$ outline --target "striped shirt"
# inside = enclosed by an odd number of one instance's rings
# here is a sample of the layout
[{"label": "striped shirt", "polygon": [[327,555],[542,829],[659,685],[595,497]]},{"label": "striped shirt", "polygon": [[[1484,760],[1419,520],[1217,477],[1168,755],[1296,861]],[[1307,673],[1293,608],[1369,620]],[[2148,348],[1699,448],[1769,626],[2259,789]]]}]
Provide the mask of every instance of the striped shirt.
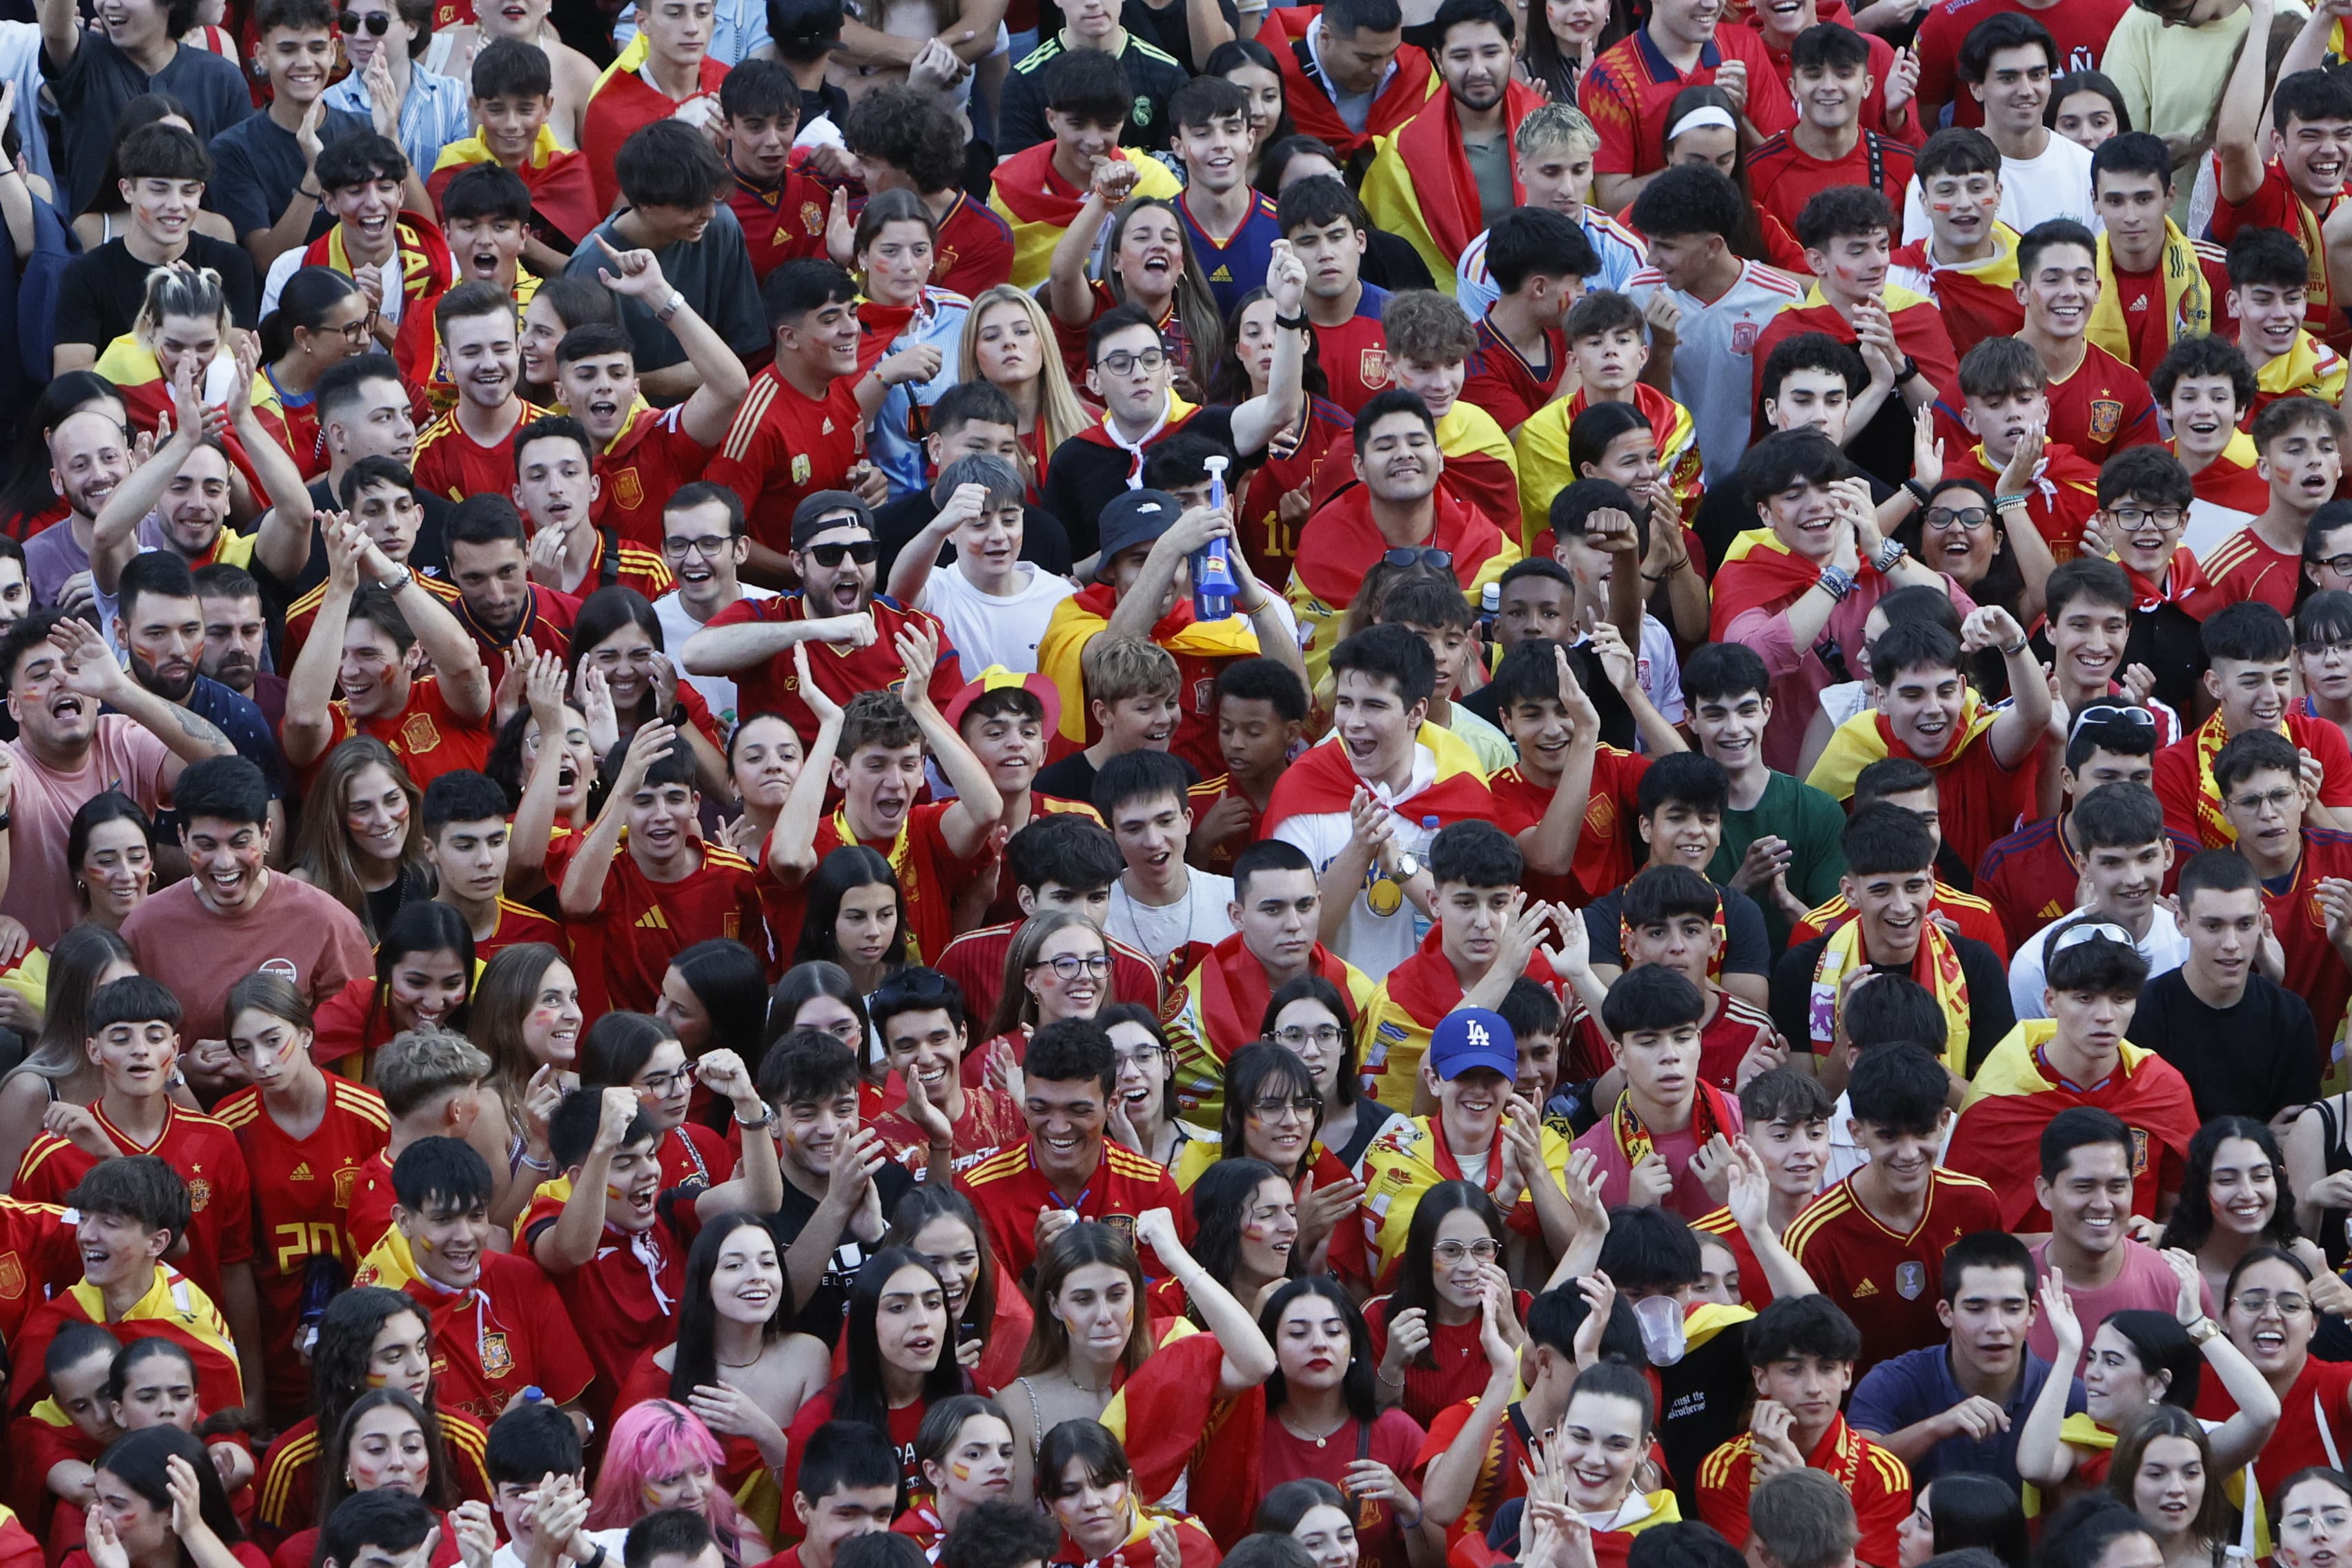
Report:
[{"label": "striped shirt", "polygon": [[[1642,237],[1601,210],[1587,203],[1578,222],[1601,261],[1599,270],[1584,279],[1586,288],[1624,291],[1634,273],[1646,265],[1646,250]],[[1469,242],[1457,264],[1454,298],[1474,321],[1482,321],[1501,291],[1489,276],[1486,262],[1488,231],[1483,230]]]},{"label": "striped shirt", "polygon": [[[443,146],[473,134],[468,84],[455,78],[429,72],[412,62],[409,89],[400,103],[397,142],[421,177],[434,169]],[[341,109],[372,119],[373,106],[362,74],[355,70],[321,95],[329,109]]]}]

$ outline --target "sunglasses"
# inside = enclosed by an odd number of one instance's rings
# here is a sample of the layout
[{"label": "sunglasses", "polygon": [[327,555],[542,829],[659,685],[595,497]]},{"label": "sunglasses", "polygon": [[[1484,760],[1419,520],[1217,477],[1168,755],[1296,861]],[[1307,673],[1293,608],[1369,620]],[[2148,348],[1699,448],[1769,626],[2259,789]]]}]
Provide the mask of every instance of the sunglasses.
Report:
[{"label": "sunglasses", "polygon": [[2153,729],[2156,725],[2155,716],[2149,710],[2135,706],[2109,703],[2097,703],[2087,706],[2074,717],[2070,731],[2070,739],[2088,725],[2126,724]]},{"label": "sunglasses", "polygon": [[853,542],[814,545],[809,548],[808,552],[816,564],[827,570],[839,568],[845,557],[860,565],[872,564],[877,558],[877,543],[868,539]]},{"label": "sunglasses", "polygon": [[362,16],[354,11],[343,10],[337,13],[340,30],[346,35],[355,34],[363,28],[371,37],[383,37],[389,30],[394,18],[388,14],[379,13]]},{"label": "sunglasses", "polygon": [[1401,567],[1423,566],[1450,570],[1453,563],[1451,553],[1444,550],[1426,546],[1388,549],[1381,558],[1386,564]]}]

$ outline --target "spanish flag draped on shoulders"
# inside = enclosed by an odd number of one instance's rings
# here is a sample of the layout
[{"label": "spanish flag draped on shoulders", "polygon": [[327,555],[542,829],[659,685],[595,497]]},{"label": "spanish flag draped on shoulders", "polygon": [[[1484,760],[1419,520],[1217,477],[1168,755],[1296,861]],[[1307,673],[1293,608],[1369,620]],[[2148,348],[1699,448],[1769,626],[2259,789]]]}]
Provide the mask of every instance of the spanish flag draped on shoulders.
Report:
[{"label": "spanish flag draped on shoulders", "polygon": [[1999,715],[1972,688],[1966,691],[1949,744],[1938,754],[1922,755],[1895,735],[1885,713],[1868,710],[1838,727],[1806,782],[1843,803],[1853,799],[1856,776],[1870,763],[1888,758],[1907,758],[1921,763],[1938,777],[1942,837],[1965,865],[1977,866],[1991,845],[2016,829],[2020,816],[2032,815],[2035,775],[2030,754],[2014,768],[2003,768],[1987,736]]},{"label": "spanish flag draped on shoulders", "polygon": [[616,169],[616,154],[630,134],[648,123],[672,117],[684,102],[718,92],[729,67],[709,55],[701,60],[696,90],[685,100],[676,100],[646,80],[644,71],[650,58],[650,43],[641,31],[600,75],[583,110],[581,152],[588,164],[598,216],[610,212],[620,195]]},{"label": "spanish flag draped on shoulders", "polygon": [[[1180,1554],[1179,1568],[1216,1568],[1222,1554],[1204,1523],[1190,1514],[1171,1510],[1138,1505],[1133,1527],[1126,1540],[1105,1558],[1090,1560],[1066,1533],[1052,1560],[1053,1568],[1158,1568],[1158,1531],[1164,1525],[1172,1529]],[[791,1555],[798,1562],[797,1547]]]},{"label": "spanish flag draped on shoulders", "polygon": [[[1375,1099],[1399,1110],[1413,1105],[1421,1063],[1438,1021],[1464,1004],[1465,988],[1442,946],[1443,922],[1432,926],[1414,953],[1390,972],[1366,1003],[1358,1029],[1360,1074],[1371,1082]],[[1524,976],[1559,995],[1565,986],[1539,951],[1528,959]]]},{"label": "spanish flag draped on shoulders", "polygon": [[[1220,1517],[1215,1500],[1244,1494],[1257,1468],[1265,1415],[1262,1387],[1232,1397],[1220,1394],[1218,1384],[1225,1352],[1218,1340],[1181,1317],[1151,1325],[1157,1346],[1140,1366],[1124,1377],[1099,1420],[1120,1441],[1133,1469],[1133,1491],[1138,1498],[1161,1498],[1190,1476],[1187,1496],[1203,1528],[1223,1540],[1234,1521]],[[1234,1539],[1248,1532],[1248,1514],[1242,1512]]]},{"label": "spanish flag draped on shoulders", "polygon": [[[403,380],[415,389],[430,381],[437,346],[432,308],[456,280],[456,264],[446,237],[432,218],[403,209],[393,224],[402,280],[401,319],[394,353]],[[342,225],[338,223],[307,247],[301,265],[325,267],[351,278],[354,269],[344,241]]]},{"label": "spanish flag draped on shoulders", "polygon": [[2291,350],[2266,362],[2256,368],[2257,391],[2246,416],[2250,420],[2272,402],[2293,396],[2314,396],[2333,405],[2341,403],[2347,386],[2347,363],[2341,353],[2305,330],[2299,331]]},{"label": "spanish flag draped on shoulders", "polygon": [[[1003,161],[993,171],[989,206],[1011,226],[1015,247],[1011,283],[1025,291],[1046,280],[1054,248],[1082,206],[1087,193],[1087,185],[1067,181],[1053,163],[1058,142],[1051,138]],[[1134,196],[1174,199],[1182,187],[1166,166],[1144,153],[1115,148],[1109,158],[1129,163],[1137,171]]]},{"label": "spanish flag draped on shoulders", "polygon": [[[1224,1064],[1243,1046],[1257,1040],[1274,987],[1262,962],[1247,949],[1238,931],[1217,943],[1170,998],[1161,1019],[1173,1053],[1176,1093],[1181,1116],[1200,1126],[1214,1128],[1222,1119]],[[1318,942],[1308,954],[1307,972],[1332,983],[1360,1019],[1373,994],[1373,982]]]},{"label": "spanish flag draped on shoulders", "polygon": [[[1398,50],[1387,78],[1371,105],[1364,132],[1351,130],[1337,110],[1308,34],[1323,10],[1317,5],[1268,7],[1256,38],[1274,55],[1283,83],[1286,110],[1296,130],[1327,143],[1343,164],[1373,143],[1374,138],[1396,132],[1443,89],[1443,83],[1423,49],[1408,43]],[[1451,272],[1454,264],[1449,258],[1442,270]]]},{"label": "spanish flag draped on shoulders", "polygon": [[[2205,848],[2227,848],[2237,843],[2237,831],[2226,816],[2213,770],[2214,761],[2230,737],[2224,713],[2217,710],[2187,736],[2156,752],[2150,784],[2162,805],[2168,826],[2195,838]],[[2317,801],[2333,811],[2352,804],[2352,752],[2333,722],[2291,709],[2283,715],[2277,730],[2300,750],[2317,759],[2323,769]]]},{"label": "spanish flag draped on shoulders", "polygon": [[1988,1056],[1970,1086],[1948,1145],[1947,1166],[1987,1182],[1999,1199],[2003,1224],[2016,1231],[2047,1231],[2052,1222],[2033,1192],[2041,1132],[2058,1112],[2078,1105],[2106,1110],[2126,1124],[2133,1135],[2134,1214],[2154,1217],[2165,1171],[2185,1166],[2189,1141],[2200,1124],[2187,1083],[2176,1068],[2148,1049],[2124,1041],[2115,1068],[2096,1084],[2079,1085],[2063,1079],[2046,1058],[2058,1026],[2052,1020],[2021,1021]]},{"label": "spanish flag draped on shoulders", "polygon": [[327,473],[330,464],[323,448],[315,407],[315,393],[290,395],[278,386],[267,364],[258,367],[249,392],[249,403],[260,425],[293,459],[306,484]]},{"label": "spanish flag draped on shoulders", "polygon": [[[1365,575],[1392,545],[1374,520],[1370,489],[1356,483],[1342,490],[1311,518],[1300,534],[1296,567],[1286,595],[1306,640],[1305,656],[1311,684],[1321,682],[1337,635],[1337,620],[1353,601]],[[1467,505],[1445,489],[1442,479],[1432,497],[1433,524],[1431,535],[1416,543],[1446,552],[1465,595],[1474,600],[1523,555],[1519,546],[1504,534],[1500,521]]]},{"label": "spanish flag draped on shoulders", "polygon": [[[128,332],[110,342],[92,368],[111,383],[123,400],[131,433],[152,435],[159,429],[159,420],[173,408],[173,392],[154,351]],[[234,429],[224,431],[219,440],[226,454],[258,496],[263,489]],[[226,344],[199,386],[215,406],[214,394],[226,397],[226,384],[215,379],[223,367],[234,371]]]},{"label": "spanish flag draped on shoulders", "polygon": [[2218,282],[2226,293],[2226,267],[2192,241],[2168,217],[2163,249],[2155,271],[2162,289],[2161,323],[2135,324],[2126,319],[2123,294],[2115,273],[2112,237],[2103,230],[2098,237],[2096,261],[2099,289],[2086,330],[2087,340],[2147,375],[2157,366],[2147,351],[2160,352],[2180,337],[2204,335],[2214,330]]},{"label": "spanish flag draped on shoulders", "polygon": [[[1524,1474],[1532,1469],[1531,1443],[1545,1435],[1532,1430],[1519,1404],[1511,1405],[1490,1436],[1463,1514],[1446,1531],[1448,1568],[1492,1568],[1509,1560],[1486,1543],[1486,1532],[1504,1505],[1525,1495]],[[1609,1517],[1586,1514],[1596,1568],[1623,1568],[1633,1536],[1655,1526],[1682,1521],[1675,1491],[1663,1489],[1649,1494],[1633,1490]],[[1460,1440],[1482,1399],[1475,1396],[1441,1410],[1432,1421],[1416,1460],[1424,1472]],[[1743,1309],[1725,1309],[1709,1304],[1694,1309],[1686,1321],[1686,1343],[1698,1344],[1700,1313],[1737,1313],[1739,1321],[1754,1316]]]},{"label": "spanish flag draped on shoulders", "polygon": [[[1752,610],[1780,610],[1821,581],[1822,564],[1792,551],[1769,527],[1740,531],[1727,548],[1711,583],[1710,641],[1733,641],[1728,633],[1736,619]],[[1874,566],[1864,559],[1854,574],[1858,583],[1868,584],[1878,575]]]},{"label": "spanish flag draped on shoulders", "polygon": [[1902,288],[1931,297],[1943,315],[1947,336],[1956,354],[1963,355],[1977,342],[1990,337],[2014,336],[2023,326],[2023,308],[2012,289],[2018,277],[2015,250],[2020,235],[2009,226],[1996,221],[1993,226],[1993,253],[1980,260],[1946,264],[1934,259],[1932,236],[1895,249],[1890,258],[1893,281]]},{"label": "spanish flag draped on shoulders", "polygon": [[[1435,436],[1444,465],[1439,488],[1473,511],[1493,520],[1508,538],[1509,521],[1519,506],[1518,455],[1499,424],[1486,410],[1459,396],[1435,422]],[[1311,506],[1318,510],[1349,488],[1361,485],[1343,454],[1339,460],[1323,463],[1314,470]]]},{"label": "spanish flag draped on shoulders", "polygon": [[[1570,397],[1551,402],[1531,414],[1512,438],[1518,463],[1518,505],[1523,551],[1531,556],[1548,552],[1550,500],[1579,478],[1568,456],[1572,422],[1591,406],[1590,395],[1581,388]],[[1658,447],[1660,481],[1673,496],[1680,520],[1686,522],[1694,517],[1701,491],[1701,461],[1693,418],[1685,406],[1664,393],[1638,382],[1633,387],[1633,405],[1650,423]]]},{"label": "spanish flag draped on shoulders", "polygon": [[199,1407],[208,1411],[233,1408],[245,1404],[245,1388],[236,1346],[227,1324],[208,1295],[185,1276],[157,1263],[148,1290],[117,1319],[109,1319],[102,1288],[83,1279],[53,1296],[27,1316],[21,1332],[6,1346],[16,1371],[10,1388],[9,1408],[24,1409],[47,1390],[44,1361],[48,1346],[67,1324],[79,1321],[101,1327],[125,1346],[143,1338],[163,1338],[187,1352],[195,1367]]},{"label": "spanish flag draped on shoulders", "polygon": [[[1937,301],[1890,282],[1880,292],[1898,346],[1916,361],[1939,395],[1951,406],[1958,407],[1958,357]],[[1753,349],[1755,388],[1752,395],[1760,409],[1762,373],[1771,350],[1788,338],[1806,332],[1821,331],[1850,345],[1858,343],[1858,334],[1844,316],[1825,297],[1816,280],[1801,301],[1784,308],[1765,325]]]},{"label": "spanish flag draped on shoulders", "polygon": [[[533,215],[578,245],[602,219],[587,153],[564,149],[550,127],[542,125],[527,158],[520,165],[509,165],[530,192]],[[441,208],[448,184],[465,169],[498,161],[478,129],[472,136],[444,144],[425,185],[437,211]]]},{"label": "spanish flag draped on shoulders", "polygon": [[[1469,165],[1451,91],[1437,91],[1394,134],[1373,137],[1374,156],[1359,195],[1374,225],[1403,237],[1422,257],[1442,290],[1453,293],[1456,263],[1472,239],[1486,228],[1477,182]],[[1513,77],[1501,107],[1507,122],[1506,141],[1514,140],[1524,115],[1545,101],[1543,94]],[[1514,205],[1526,200],[1515,167],[1511,181]]]},{"label": "spanish flag draped on shoulders", "polygon": [[[1055,683],[1062,695],[1059,734],[1080,746],[1098,738],[1086,701],[1081,665],[1083,651],[1095,637],[1107,630],[1116,605],[1116,591],[1110,584],[1097,583],[1057,603],[1037,647],[1038,669]],[[1216,666],[1226,660],[1257,657],[1262,651],[1251,620],[1239,613],[1216,621],[1197,620],[1191,595],[1179,592],[1171,609],[1151,627],[1150,639],[1176,658],[1185,691],[1199,679],[1215,679]],[[1198,661],[1217,661],[1204,668]]]},{"label": "spanish flag draped on shoulders", "polygon": [[[1366,1189],[1360,1210],[1366,1245],[1366,1260],[1377,1294],[1392,1289],[1420,1197],[1441,1181],[1467,1180],[1494,1195],[1505,1182],[1503,1135],[1499,1129],[1485,1163],[1466,1169],[1450,1148],[1440,1115],[1392,1122],[1367,1146],[1360,1177]],[[1572,1144],[1548,1125],[1541,1130],[1542,1156],[1555,1181],[1562,1181]],[[1540,1234],[1533,1202],[1521,1191],[1503,1210],[1507,1225],[1524,1235]],[[1387,1103],[1409,1106],[1411,1098]]]}]

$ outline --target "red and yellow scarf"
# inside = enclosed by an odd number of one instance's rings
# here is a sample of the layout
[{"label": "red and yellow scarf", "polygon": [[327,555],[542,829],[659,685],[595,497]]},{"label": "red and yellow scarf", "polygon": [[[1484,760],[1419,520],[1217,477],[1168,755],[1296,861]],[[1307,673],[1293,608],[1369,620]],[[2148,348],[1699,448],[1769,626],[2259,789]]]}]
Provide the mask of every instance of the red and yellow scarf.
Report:
[{"label": "red and yellow scarf", "polygon": [[[1947,1021],[1946,1068],[1965,1078],[1970,1013],[1968,986],[1957,949],[1941,925],[1932,919],[1923,919],[1920,937],[1912,963],[1911,977],[1934,996]],[[1808,1002],[1808,1035],[1816,1056],[1828,1053],[1833,1045],[1844,977],[1868,963],[1860,915],[1853,915],[1828,933],[1811,981]]]},{"label": "red and yellow scarf", "polygon": [[[1641,1121],[1629,1093],[1621,1097],[1610,1118],[1611,1130],[1618,1149],[1630,1165],[1637,1165],[1655,1150],[1652,1135]],[[1701,1147],[1716,1136],[1730,1136],[1732,1122],[1726,1096],[1711,1085],[1700,1081],[1694,1102],[1692,1132]]]}]

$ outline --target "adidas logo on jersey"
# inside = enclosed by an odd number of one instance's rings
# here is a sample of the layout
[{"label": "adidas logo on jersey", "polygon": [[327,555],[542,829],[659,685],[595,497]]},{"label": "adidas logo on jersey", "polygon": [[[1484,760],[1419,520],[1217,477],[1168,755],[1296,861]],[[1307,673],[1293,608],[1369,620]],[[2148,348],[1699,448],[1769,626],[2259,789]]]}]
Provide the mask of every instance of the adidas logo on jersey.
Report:
[{"label": "adidas logo on jersey", "polygon": [[289,1174],[289,1180],[295,1182],[306,1182],[315,1179],[310,1168],[306,1162],[298,1164]]},{"label": "adidas logo on jersey", "polygon": [[1879,1290],[1873,1280],[1864,1278],[1855,1288],[1851,1298],[1858,1300],[1877,1295]]},{"label": "adidas logo on jersey", "polygon": [[649,910],[634,922],[635,929],[666,931],[669,929],[666,917],[659,908]]},{"label": "adidas logo on jersey", "polygon": [[1228,267],[1221,265],[1210,275],[1210,281],[1213,283],[1231,283],[1233,279]]}]

